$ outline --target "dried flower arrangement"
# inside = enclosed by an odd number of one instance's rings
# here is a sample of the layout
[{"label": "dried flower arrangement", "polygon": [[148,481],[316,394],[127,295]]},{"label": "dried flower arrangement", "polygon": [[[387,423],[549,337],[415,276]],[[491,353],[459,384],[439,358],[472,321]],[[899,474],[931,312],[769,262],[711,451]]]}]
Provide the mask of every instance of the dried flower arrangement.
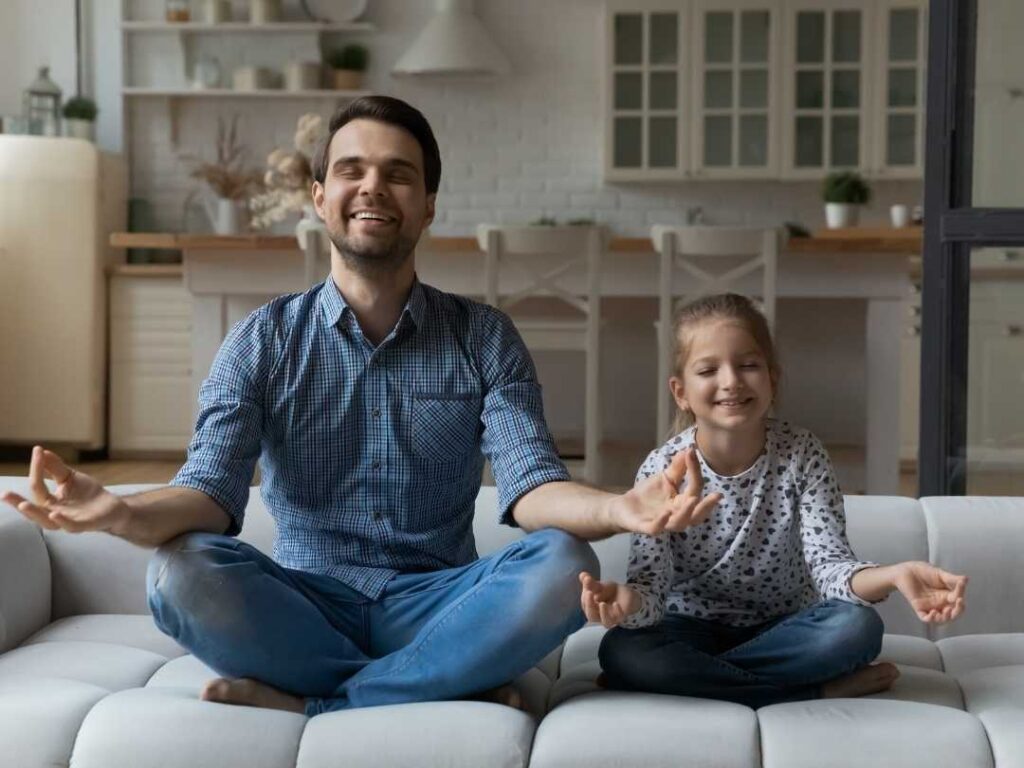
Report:
[{"label": "dried flower arrangement", "polygon": [[291,151],[278,148],[273,150],[267,158],[268,169],[262,180],[267,191],[254,197],[250,202],[250,209],[253,213],[252,224],[254,228],[266,228],[285,219],[292,212],[301,211],[312,202],[311,191],[313,179],[312,158],[323,135],[323,121],[321,116],[314,113],[306,113],[299,118],[293,142],[295,149]]},{"label": "dried flower arrangement", "polygon": [[193,164],[189,177],[205,182],[218,198],[233,200],[244,200],[263,190],[263,180],[259,170],[245,167],[246,147],[238,142],[237,129],[238,116],[234,115],[228,127],[222,118],[218,118],[218,127],[216,145],[216,161],[208,162],[197,156],[188,154],[182,155],[183,159]]}]

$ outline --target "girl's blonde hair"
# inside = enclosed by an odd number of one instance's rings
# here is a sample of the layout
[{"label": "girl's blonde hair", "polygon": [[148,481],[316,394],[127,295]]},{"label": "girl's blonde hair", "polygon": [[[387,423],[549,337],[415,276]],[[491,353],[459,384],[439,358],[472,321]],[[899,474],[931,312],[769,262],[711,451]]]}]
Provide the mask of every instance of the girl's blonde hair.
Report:
[{"label": "girl's blonde hair", "polygon": [[[718,320],[734,321],[742,326],[753,338],[766,360],[772,384],[773,400],[776,395],[781,372],[772,337],[766,318],[750,299],[734,292],[703,297],[686,304],[676,312],[673,325],[675,375],[681,378],[690,352],[690,344],[694,330],[703,323]],[[677,409],[673,425],[673,435],[694,424],[692,411]]]}]

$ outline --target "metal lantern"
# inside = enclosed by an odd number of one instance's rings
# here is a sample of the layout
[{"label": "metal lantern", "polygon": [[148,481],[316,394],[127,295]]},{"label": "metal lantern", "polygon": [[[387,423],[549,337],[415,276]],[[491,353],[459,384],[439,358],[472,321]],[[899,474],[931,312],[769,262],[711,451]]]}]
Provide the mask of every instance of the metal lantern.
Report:
[{"label": "metal lantern", "polygon": [[46,136],[60,136],[60,114],[62,94],[61,89],[49,76],[49,67],[45,66],[39,68],[37,77],[23,94],[23,111],[31,133]]}]

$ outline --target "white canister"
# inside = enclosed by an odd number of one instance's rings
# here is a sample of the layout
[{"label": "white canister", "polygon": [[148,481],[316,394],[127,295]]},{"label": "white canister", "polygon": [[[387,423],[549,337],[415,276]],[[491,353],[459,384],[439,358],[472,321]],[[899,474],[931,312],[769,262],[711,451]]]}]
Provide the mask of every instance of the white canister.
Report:
[{"label": "white canister", "polygon": [[272,79],[270,71],[265,68],[247,65],[236,68],[233,72],[232,79],[232,89],[238,91],[250,91],[267,89],[272,87]]},{"label": "white canister", "polygon": [[285,88],[289,91],[299,91],[316,90],[320,88],[322,72],[320,64],[316,62],[305,62],[293,61],[288,63],[285,70]]},{"label": "white canister", "polygon": [[229,0],[204,0],[202,8],[202,21],[208,24],[220,24],[231,20],[231,9]]},{"label": "white canister", "polygon": [[908,205],[901,204],[891,205],[890,212],[891,223],[894,228],[902,228],[908,226],[910,222],[910,210]]},{"label": "white canister", "polygon": [[250,0],[250,23],[255,24],[263,24],[276,22],[280,20],[281,14],[281,5],[280,0]]}]

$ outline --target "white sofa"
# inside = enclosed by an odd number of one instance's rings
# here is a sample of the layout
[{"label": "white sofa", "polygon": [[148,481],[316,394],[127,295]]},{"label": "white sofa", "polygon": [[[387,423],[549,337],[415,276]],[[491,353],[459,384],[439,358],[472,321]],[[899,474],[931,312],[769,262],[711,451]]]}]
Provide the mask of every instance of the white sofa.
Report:
[{"label": "white sofa", "polygon": [[[950,570],[969,574],[968,609],[957,623],[929,630],[896,598],[880,606],[887,628],[882,657],[897,663],[904,674],[890,692],[866,698],[781,704],[756,710],[720,701],[601,691],[594,686],[601,627],[587,626],[520,680],[532,709],[547,712],[539,722],[527,714],[494,704],[461,701],[403,705],[325,714],[312,719],[297,714],[201,702],[197,690],[213,673],[156,630],[146,612],[144,574],[149,552],[100,534],[42,533],[6,506],[0,512],[0,768],[131,768],[393,766],[535,766],[759,766],[785,768],[833,766],[918,766],[959,768],[1024,766],[1024,504],[1024,499],[847,497],[850,539],[859,555],[877,560],[928,559]],[[493,550],[519,533],[495,523],[495,489],[485,487],[478,498],[475,531],[481,552]],[[242,537],[268,550],[274,527],[254,490]],[[622,578],[625,566],[626,536],[597,544],[606,576]],[[0,488],[28,491],[25,479],[0,478]],[[114,488],[129,493],[141,486]]]}]

